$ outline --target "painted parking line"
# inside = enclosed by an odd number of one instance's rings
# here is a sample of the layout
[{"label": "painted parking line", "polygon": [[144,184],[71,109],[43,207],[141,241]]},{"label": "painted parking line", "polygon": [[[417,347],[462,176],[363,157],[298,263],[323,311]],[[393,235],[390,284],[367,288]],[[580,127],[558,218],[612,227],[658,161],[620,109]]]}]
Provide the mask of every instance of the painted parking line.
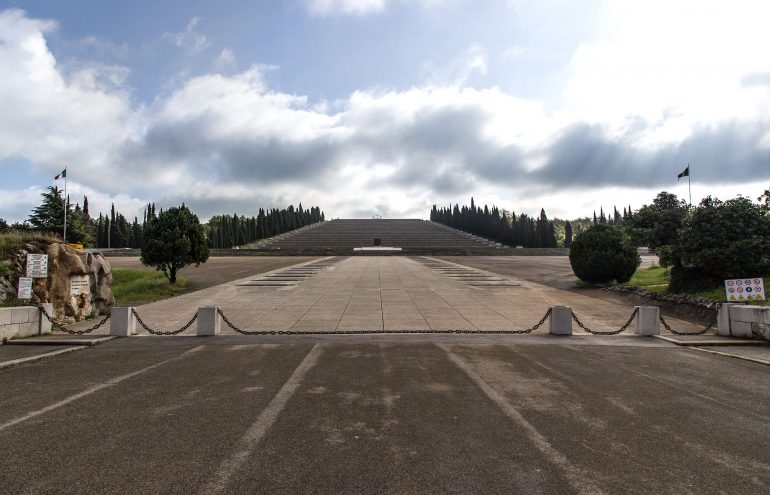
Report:
[{"label": "painted parking line", "polygon": [[183,358],[204,348],[204,344],[188,350],[176,356],[154,364],[133,372],[111,379],[97,385],[88,388],[50,405],[17,417],[10,420],[4,423],[0,424],[0,431],[10,427],[16,425],[74,402],[98,391],[115,385],[128,379],[146,372],[166,364]]},{"label": "painted parking line", "polygon": [[240,469],[274,423],[282,410],[301,384],[308,371],[315,366],[322,352],[322,347],[316,343],[303,360],[267,406],[250,426],[239,440],[235,449],[228,458],[222,461],[212,478],[198,493],[203,494],[219,493],[225,490],[231,478]]},{"label": "painted parking line", "polygon": [[474,371],[470,365],[457,355],[445,344],[435,344],[444,351],[448,358],[466,374],[503,413],[507,416],[518,426],[522,427],[532,444],[554,465],[561,470],[565,478],[578,494],[597,495],[605,493],[588,479],[586,473],[574,465],[560,452],[518,411],[514,405],[498,392]]}]

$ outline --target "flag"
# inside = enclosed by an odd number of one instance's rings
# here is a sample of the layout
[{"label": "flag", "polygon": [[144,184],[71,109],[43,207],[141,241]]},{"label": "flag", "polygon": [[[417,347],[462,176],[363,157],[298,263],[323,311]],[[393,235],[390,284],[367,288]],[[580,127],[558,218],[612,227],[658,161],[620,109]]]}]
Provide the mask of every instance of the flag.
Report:
[{"label": "flag", "polygon": [[689,164],[682,172],[677,175],[677,180],[679,180],[683,177],[689,177]]},{"label": "flag", "polygon": [[54,179],[57,180],[61,178],[66,178],[67,174],[67,170],[65,166],[65,169],[60,172],[60,174],[56,175]]}]

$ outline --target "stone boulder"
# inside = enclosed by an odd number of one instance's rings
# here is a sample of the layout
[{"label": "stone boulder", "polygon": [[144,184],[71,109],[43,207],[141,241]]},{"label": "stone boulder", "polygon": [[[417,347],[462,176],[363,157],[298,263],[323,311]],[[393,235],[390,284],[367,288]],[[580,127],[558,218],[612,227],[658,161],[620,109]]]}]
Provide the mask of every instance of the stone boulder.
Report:
[{"label": "stone boulder", "polygon": [[31,304],[53,303],[54,316],[57,320],[69,323],[105,313],[115,302],[111,289],[112,277],[110,264],[101,253],[79,250],[62,243],[52,243],[33,242],[25,244],[11,256],[7,263],[11,273],[0,278],[0,300],[16,295],[18,288],[18,278],[26,275],[27,254],[48,254],[48,277],[33,279]]}]

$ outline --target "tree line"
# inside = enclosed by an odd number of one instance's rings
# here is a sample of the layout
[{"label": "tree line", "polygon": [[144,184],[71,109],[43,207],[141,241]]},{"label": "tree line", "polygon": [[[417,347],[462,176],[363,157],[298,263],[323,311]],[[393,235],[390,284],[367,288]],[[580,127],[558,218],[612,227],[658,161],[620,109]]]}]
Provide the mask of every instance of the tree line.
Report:
[{"label": "tree line", "polygon": [[476,206],[473,197],[469,206],[456,204],[452,207],[438,208],[434,204],[430,213],[430,220],[504,244],[511,246],[533,247],[540,248],[558,246],[553,222],[548,219],[543,208],[538,218],[531,217],[523,213],[517,216],[514,212],[508,212],[495,206],[489,207],[485,204],[483,208]]},{"label": "tree line", "polygon": [[605,214],[601,206],[598,216],[595,211],[592,217],[585,217],[568,220],[555,218],[550,220],[542,208],[538,217],[531,217],[526,214],[518,215],[493,205],[490,209],[486,204],[482,207],[477,207],[472,197],[470,206],[456,204],[445,208],[431,207],[430,220],[510,246],[533,247],[537,248],[548,247],[570,247],[573,237],[594,225],[605,224],[619,226],[630,220],[634,214],[630,206],[622,208],[622,213],[614,205],[612,214]]},{"label": "tree line", "polygon": [[[145,235],[151,224],[163,210],[156,211],[155,203],[148,203],[144,208],[141,222],[136,215],[132,221],[116,209],[113,203],[109,213],[101,213],[95,218],[90,215],[88,198],[84,195],[82,206],[78,202],[73,206],[68,195],[67,200],[67,242],[98,248],[131,248],[142,249],[145,245]],[[317,222],[324,221],[325,215],[317,205],[304,210],[301,203],[296,210],[293,205],[283,209],[260,209],[256,217],[233,215],[216,215],[202,226],[207,245],[214,248],[229,248],[267,238]],[[0,231],[10,230],[46,232],[59,237],[63,236],[65,201],[61,190],[54,185],[41,194],[41,204],[34,208],[25,222],[9,224],[0,218]]]},{"label": "tree line", "polygon": [[257,217],[238,216],[237,214],[230,215],[218,215],[211,218],[206,227],[209,247],[216,248],[229,248],[250,243],[284,233],[314,223],[325,221],[325,214],[316,206],[307,209],[303,209],[301,202],[296,210],[291,204],[288,208],[279,210],[275,209],[265,210],[260,208]]}]

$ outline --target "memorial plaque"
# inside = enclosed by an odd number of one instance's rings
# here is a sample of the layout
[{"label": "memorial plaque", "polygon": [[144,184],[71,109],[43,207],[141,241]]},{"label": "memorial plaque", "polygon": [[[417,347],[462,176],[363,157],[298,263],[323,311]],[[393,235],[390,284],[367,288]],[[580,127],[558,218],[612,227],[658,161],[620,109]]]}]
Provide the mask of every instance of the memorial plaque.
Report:
[{"label": "memorial plaque", "polygon": [[31,254],[27,254],[27,260],[26,273],[28,278],[47,278],[48,274],[48,254]]},{"label": "memorial plaque", "polygon": [[77,296],[83,294],[90,294],[89,275],[73,275],[70,279],[70,296]]},{"label": "memorial plaque", "polygon": [[23,300],[30,299],[32,295],[32,287],[33,279],[28,277],[19,277],[18,292],[17,298]]}]

